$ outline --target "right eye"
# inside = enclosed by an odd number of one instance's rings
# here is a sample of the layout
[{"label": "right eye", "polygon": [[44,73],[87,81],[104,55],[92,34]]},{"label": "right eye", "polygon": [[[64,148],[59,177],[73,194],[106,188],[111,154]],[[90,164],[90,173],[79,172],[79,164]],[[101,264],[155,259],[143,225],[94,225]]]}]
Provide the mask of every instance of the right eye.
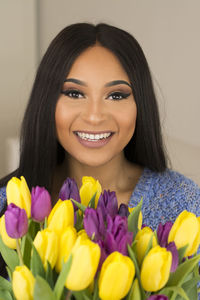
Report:
[{"label": "right eye", "polygon": [[74,99],[82,98],[84,97],[83,93],[80,92],[80,91],[72,89],[63,91],[60,92],[66,96],[70,97],[71,98],[76,98]]}]

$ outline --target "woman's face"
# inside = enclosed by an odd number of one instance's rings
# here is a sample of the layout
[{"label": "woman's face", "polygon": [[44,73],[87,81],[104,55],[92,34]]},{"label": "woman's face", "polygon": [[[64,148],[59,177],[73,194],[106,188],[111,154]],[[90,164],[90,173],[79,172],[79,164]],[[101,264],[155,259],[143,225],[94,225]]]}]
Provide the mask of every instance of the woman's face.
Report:
[{"label": "woman's face", "polygon": [[101,46],[96,45],[84,51],[75,61],[63,85],[62,92],[57,102],[55,116],[57,135],[59,142],[63,147],[74,159],[87,166],[99,166],[105,164],[113,159],[121,156],[124,148],[128,143],[133,135],[135,129],[137,110],[132,91],[129,78],[118,60],[112,52]]}]

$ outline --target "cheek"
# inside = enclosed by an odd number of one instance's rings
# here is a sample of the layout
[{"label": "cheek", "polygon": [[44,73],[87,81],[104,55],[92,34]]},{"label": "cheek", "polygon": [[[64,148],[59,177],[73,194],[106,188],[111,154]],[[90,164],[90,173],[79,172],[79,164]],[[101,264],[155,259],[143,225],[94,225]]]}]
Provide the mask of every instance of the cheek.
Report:
[{"label": "cheek", "polygon": [[132,137],[133,133],[134,133],[135,129],[137,114],[137,109],[135,103],[129,107],[128,106],[126,110],[122,110],[120,116],[120,120],[121,128],[123,131],[123,135],[124,133],[128,136],[125,137],[129,138]]}]

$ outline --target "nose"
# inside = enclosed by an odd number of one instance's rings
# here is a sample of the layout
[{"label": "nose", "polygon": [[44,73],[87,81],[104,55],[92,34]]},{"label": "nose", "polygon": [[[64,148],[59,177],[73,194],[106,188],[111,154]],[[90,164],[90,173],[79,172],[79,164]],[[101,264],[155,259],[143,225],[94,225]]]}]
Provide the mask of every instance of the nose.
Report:
[{"label": "nose", "polygon": [[90,100],[92,101],[88,101],[88,102],[83,109],[82,113],[82,117],[84,121],[93,125],[97,125],[104,121],[106,117],[105,106],[102,100],[100,101],[96,100],[98,101]]}]

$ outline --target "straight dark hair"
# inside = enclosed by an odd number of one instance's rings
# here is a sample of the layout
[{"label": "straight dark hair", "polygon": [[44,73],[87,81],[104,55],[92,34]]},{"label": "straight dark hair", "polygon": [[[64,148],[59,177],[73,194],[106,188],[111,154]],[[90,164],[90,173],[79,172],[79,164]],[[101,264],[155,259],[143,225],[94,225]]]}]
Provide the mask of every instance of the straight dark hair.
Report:
[{"label": "straight dark hair", "polygon": [[47,50],[39,66],[22,125],[20,145],[20,161],[18,169],[4,178],[0,182],[0,186],[4,186],[13,175],[19,177],[22,175],[25,177],[30,188],[37,185],[46,187],[50,192],[55,167],[64,161],[65,152],[61,145],[57,142],[55,123],[55,109],[64,81],[77,57],[86,49],[93,46],[97,43],[110,50],[120,61],[130,80],[137,107],[137,118],[135,132],[131,140],[124,150],[125,156],[129,161],[148,168],[157,172],[162,172],[167,168],[166,156],[163,144],[158,109],[151,77],[147,61],[140,46],[134,37],[127,32],[123,30],[107,24],[102,23],[95,25],[87,23],[77,23],[66,27],[54,38]]}]

